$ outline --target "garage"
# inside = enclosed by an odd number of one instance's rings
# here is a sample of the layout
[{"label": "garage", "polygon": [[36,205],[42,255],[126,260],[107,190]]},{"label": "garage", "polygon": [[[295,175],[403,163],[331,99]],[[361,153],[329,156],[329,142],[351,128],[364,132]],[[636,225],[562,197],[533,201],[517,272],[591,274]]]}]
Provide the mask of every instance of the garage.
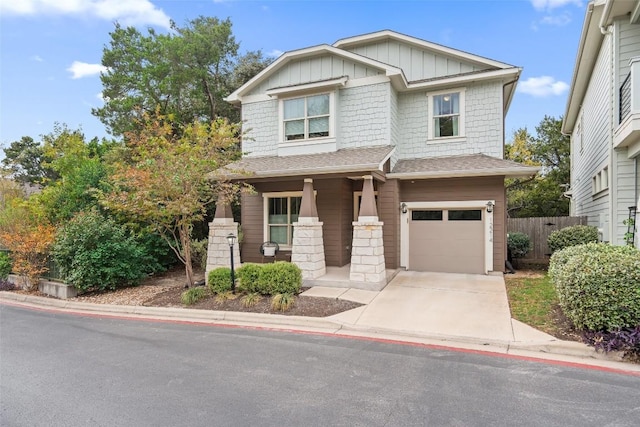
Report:
[{"label": "garage", "polygon": [[407,232],[408,248],[407,270],[481,274],[487,273],[485,253],[486,249],[485,228],[485,210],[478,208],[415,208],[407,212],[408,234]]}]

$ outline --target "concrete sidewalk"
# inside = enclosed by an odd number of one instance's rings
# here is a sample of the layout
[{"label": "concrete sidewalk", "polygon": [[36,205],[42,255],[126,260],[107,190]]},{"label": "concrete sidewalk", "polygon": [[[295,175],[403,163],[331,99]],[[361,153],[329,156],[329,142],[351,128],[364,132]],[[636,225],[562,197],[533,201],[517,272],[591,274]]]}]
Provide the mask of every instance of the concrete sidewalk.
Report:
[{"label": "concrete sidewalk", "polygon": [[366,304],[361,307],[326,318],[316,318],[270,314],[213,311],[192,309],[92,304],[5,292],[0,292],[0,302],[40,308],[49,308],[62,311],[104,316],[132,317],[136,318],[302,331],[335,335],[352,336],[432,345],[597,366],[605,368],[640,373],[640,366],[621,362],[616,355],[599,353],[585,344],[559,340],[552,336],[536,330],[511,318],[503,277],[495,276],[410,272],[402,271],[381,291],[320,287],[310,288],[304,295],[344,299]]}]

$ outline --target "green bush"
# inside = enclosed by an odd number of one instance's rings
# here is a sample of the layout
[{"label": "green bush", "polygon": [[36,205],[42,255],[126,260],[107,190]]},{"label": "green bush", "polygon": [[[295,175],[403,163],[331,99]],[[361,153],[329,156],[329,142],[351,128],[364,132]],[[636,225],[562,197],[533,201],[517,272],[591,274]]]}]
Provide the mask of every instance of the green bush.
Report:
[{"label": "green bush", "polygon": [[8,253],[4,252],[0,252],[0,279],[6,279],[11,272],[12,266],[12,261]]},{"label": "green bush", "polygon": [[514,232],[508,234],[507,244],[513,258],[523,258],[531,249],[531,242],[529,237],[527,234],[519,232]]},{"label": "green bush", "polygon": [[93,289],[103,290],[138,284],[156,265],[155,259],[149,255],[141,244],[122,226],[92,210],[93,211],[78,214],[58,231],[52,250],[52,255],[66,281],[82,291]]},{"label": "green bush", "polygon": [[207,289],[203,287],[194,287],[184,291],[181,295],[181,300],[183,304],[188,305],[192,305],[196,303],[200,300],[206,297],[208,293]]},{"label": "green bush", "polygon": [[196,267],[198,267],[205,271],[206,267],[207,259],[208,241],[207,238],[199,240],[193,240],[191,243],[191,256],[192,264]]},{"label": "green bush", "polygon": [[215,294],[222,294],[231,291],[232,288],[231,283],[231,269],[227,267],[219,267],[209,272],[208,277],[208,285],[211,291]]},{"label": "green bush", "polygon": [[600,243],[588,243],[559,251],[552,256],[549,270],[558,294],[559,301],[564,313],[577,329],[588,331],[611,331],[622,328],[637,327],[640,323],[640,251],[630,246],[612,246]]},{"label": "green bush", "polygon": [[547,239],[547,243],[551,253],[561,250],[568,247],[582,244],[598,242],[598,231],[596,227],[583,225],[576,225],[574,226],[566,227],[560,230],[552,232]]},{"label": "green bush", "polygon": [[237,286],[238,290],[244,293],[259,293],[259,275],[262,270],[263,264],[246,263],[236,270]]},{"label": "green bush", "polygon": [[293,263],[281,261],[263,265],[258,278],[258,292],[264,295],[272,295],[289,293],[294,294],[299,293],[302,283],[302,276],[300,268]]}]

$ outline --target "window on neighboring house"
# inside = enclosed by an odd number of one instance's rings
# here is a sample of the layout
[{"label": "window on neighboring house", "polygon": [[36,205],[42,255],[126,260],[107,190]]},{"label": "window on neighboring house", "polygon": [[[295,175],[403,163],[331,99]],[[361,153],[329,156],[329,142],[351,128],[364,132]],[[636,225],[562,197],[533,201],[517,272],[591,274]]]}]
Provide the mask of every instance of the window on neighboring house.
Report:
[{"label": "window on neighboring house", "polygon": [[284,141],[292,141],[328,137],[330,133],[330,93],[283,100],[283,115]]},{"label": "window on neighboring house", "polygon": [[592,179],[592,191],[594,195],[608,189],[608,183],[609,185],[608,176],[608,167],[605,167],[597,173]]},{"label": "window on neighboring house", "polygon": [[280,246],[289,247],[292,245],[293,235],[293,223],[298,221],[302,196],[302,192],[278,195],[278,197],[265,196],[265,241],[272,241],[277,242]]},{"label": "window on neighboring house", "polygon": [[430,137],[433,139],[455,137],[460,137],[464,136],[464,119],[463,115],[464,107],[464,91],[452,91],[450,92],[434,94],[429,96],[430,102],[430,128],[431,126]]}]

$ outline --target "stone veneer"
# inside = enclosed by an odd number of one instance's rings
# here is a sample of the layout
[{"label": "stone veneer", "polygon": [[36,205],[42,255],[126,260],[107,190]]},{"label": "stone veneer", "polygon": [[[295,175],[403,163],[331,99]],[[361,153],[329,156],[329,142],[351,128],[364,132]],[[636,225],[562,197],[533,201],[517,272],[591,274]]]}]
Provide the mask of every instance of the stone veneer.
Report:
[{"label": "stone veneer", "polygon": [[350,271],[350,281],[355,282],[360,282],[358,288],[377,290],[381,289],[387,284],[386,277],[385,262],[383,244],[383,222],[377,221],[377,217],[359,217],[359,221],[353,222],[353,232],[352,251]]},{"label": "stone veneer", "polygon": [[[207,258],[206,273],[205,277],[207,281],[209,272],[219,267],[230,267],[230,250],[227,237],[230,233],[238,237],[238,223],[234,222],[232,218],[215,218],[209,225],[209,232]],[[234,264],[235,268],[239,267],[241,262],[239,247],[239,243],[236,243],[233,248]]]},{"label": "stone veneer", "polygon": [[322,229],[323,223],[319,221],[317,217],[300,217],[298,222],[293,223],[294,230],[293,239],[291,262],[297,265],[302,270],[302,279],[315,279],[326,274],[326,269]]}]

